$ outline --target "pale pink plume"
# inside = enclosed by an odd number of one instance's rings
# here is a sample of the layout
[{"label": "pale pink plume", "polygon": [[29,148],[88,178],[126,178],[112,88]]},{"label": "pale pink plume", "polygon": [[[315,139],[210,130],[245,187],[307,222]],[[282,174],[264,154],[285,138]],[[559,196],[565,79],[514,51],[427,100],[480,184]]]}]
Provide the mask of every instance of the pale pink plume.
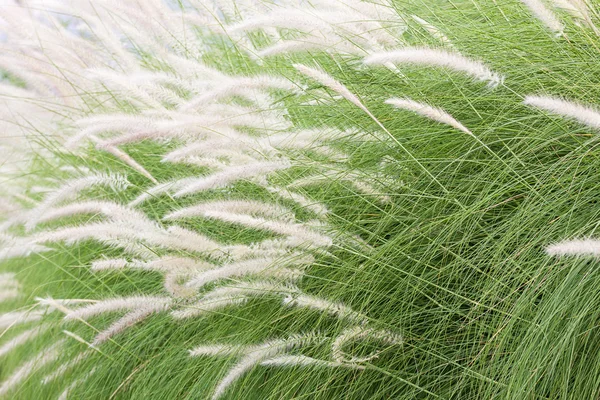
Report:
[{"label": "pale pink plume", "polygon": [[210,92],[195,97],[188,102],[179,107],[179,111],[188,111],[215,101],[228,97],[239,95],[244,95],[247,91],[260,90],[271,90],[276,89],[290,91],[295,91],[299,88],[289,81],[280,78],[269,76],[255,76],[253,77],[233,78],[229,79]]},{"label": "pale pink plume", "polygon": [[50,207],[58,205],[63,202],[74,199],[79,195],[81,191],[88,189],[95,186],[104,186],[118,192],[127,188],[129,184],[125,176],[117,174],[91,174],[84,177],[74,179],[64,182],[62,186],[56,189],[46,196],[42,202],[30,212],[30,218],[25,227],[30,230],[37,224],[39,220]]}]

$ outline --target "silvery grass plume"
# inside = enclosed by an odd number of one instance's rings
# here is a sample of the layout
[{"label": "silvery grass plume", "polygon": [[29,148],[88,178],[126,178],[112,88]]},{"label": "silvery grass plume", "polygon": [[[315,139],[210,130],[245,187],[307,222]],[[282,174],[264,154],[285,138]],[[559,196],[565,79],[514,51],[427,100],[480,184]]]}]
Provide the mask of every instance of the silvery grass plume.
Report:
[{"label": "silvery grass plume", "polygon": [[600,240],[592,239],[580,239],[576,240],[572,240],[559,242],[548,246],[546,248],[547,253],[552,256],[593,256],[595,257],[600,256]]},{"label": "silvery grass plume", "polygon": [[592,128],[599,129],[600,127],[600,112],[592,107],[579,104],[575,102],[564,100],[559,98],[544,96],[535,96],[531,95],[525,97],[524,104],[544,110],[554,114],[573,119]]},{"label": "silvery grass plume", "polygon": [[378,330],[371,328],[365,328],[361,326],[357,326],[344,331],[336,338],[332,344],[332,356],[335,361],[341,363],[348,363],[353,364],[368,361],[378,357],[379,352],[360,357],[346,355],[348,354],[342,349],[349,343],[357,341],[375,340],[390,345],[397,345],[403,342],[402,336],[396,333],[382,330]]},{"label": "silvery grass plume", "polygon": [[549,9],[546,6],[541,0],[521,0],[521,1],[539,21],[545,25],[548,29],[556,34],[556,36],[562,36],[564,28],[563,24],[559,21],[558,17]]},{"label": "silvery grass plume", "polygon": [[[598,129],[600,114],[595,108],[563,99],[594,97],[594,82],[575,70],[595,56],[598,13],[584,0],[554,0],[554,5],[572,16],[561,21],[547,3],[530,0],[486,7],[463,0],[444,6],[361,0],[191,0],[111,1],[26,0],[0,3],[0,179],[4,190],[0,199],[0,398],[170,397],[343,398],[375,397],[412,398],[559,398],[567,392],[585,399],[598,397],[596,360],[592,358],[598,307],[593,270],[563,276],[564,268],[548,268],[538,248],[545,246],[549,256],[600,254],[596,239],[558,240],[572,229],[584,233],[593,199],[589,182],[596,171],[594,137],[587,134],[553,136],[539,128],[549,123],[531,106]],[[439,136],[436,131],[415,127],[390,104],[468,134]],[[484,82],[496,90],[440,80],[436,68]],[[531,15],[565,39],[529,35],[529,30],[544,29]],[[461,104],[460,121],[436,105]],[[523,88],[560,95],[522,97]],[[421,40],[423,28],[440,48],[429,47]],[[559,319],[554,292],[560,293]],[[471,146],[473,137],[487,152]],[[584,65],[595,73],[593,61]]]},{"label": "silvery grass plume", "polygon": [[41,325],[27,330],[19,334],[3,344],[0,348],[0,357],[1,357],[9,353],[18,347],[23,345],[39,336],[44,333],[44,331],[48,329],[48,326]]},{"label": "silvery grass plume", "polygon": [[[321,50],[337,54],[363,54],[399,45],[398,36],[406,30],[406,25],[403,19],[391,11],[391,5],[387,2],[379,3],[359,1],[345,2],[318,2],[307,3],[282,2],[263,14],[250,16],[225,27],[225,31],[236,38],[244,39],[244,46],[248,52],[260,58],[314,50]],[[261,30],[273,37],[270,44],[257,47],[245,35],[257,30]],[[294,30],[298,32],[297,36],[271,35],[281,29]]]},{"label": "silvery grass plume", "polygon": [[[250,346],[246,348],[240,361],[229,370],[219,383],[212,396],[214,400],[221,398],[229,388],[234,383],[255,366],[265,361],[295,348],[324,340],[312,334],[306,335],[297,335],[283,339],[278,339],[266,342],[260,345]],[[190,350],[190,354],[193,356],[203,355],[204,348]],[[231,350],[226,351],[231,353]]]},{"label": "silvery grass plume", "polygon": [[413,100],[407,99],[392,98],[385,101],[386,103],[400,109],[404,109],[418,114],[435,121],[449,125],[470,135],[474,136],[472,132],[448,113],[438,108],[425,104],[417,102]]},{"label": "silvery grass plume", "polygon": [[14,273],[0,273],[0,302],[11,300],[19,296],[19,284]]},{"label": "silvery grass plume", "polygon": [[383,65],[387,63],[400,64],[407,64],[422,65],[434,67],[440,67],[459,72],[464,73],[480,81],[488,82],[490,87],[496,87],[504,81],[504,77],[494,72],[481,62],[477,60],[470,59],[455,51],[450,51],[440,50],[422,47],[410,47],[392,51],[375,53],[370,55],[364,59],[364,63],[369,66],[378,65]]}]

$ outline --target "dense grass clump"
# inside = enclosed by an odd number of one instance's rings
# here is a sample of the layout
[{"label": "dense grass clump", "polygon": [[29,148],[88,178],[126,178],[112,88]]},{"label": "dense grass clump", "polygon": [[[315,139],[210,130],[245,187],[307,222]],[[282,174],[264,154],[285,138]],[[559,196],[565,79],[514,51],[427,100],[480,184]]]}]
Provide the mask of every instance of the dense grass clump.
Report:
[{"label": "dense grass clump", "polygon": [[67,6],[62,2],[0,5],[0,46],[1,151],[8,159],[0,168],[5,193],[0,204],[0,399],[151,399],[591,399],[600,397],[600,270],[597,265],[600,243],[594,240],[600,219],[600,149],[598,145],[600,78],[597,2],[573,0],[393,1],[221,1],[98,1]]}]

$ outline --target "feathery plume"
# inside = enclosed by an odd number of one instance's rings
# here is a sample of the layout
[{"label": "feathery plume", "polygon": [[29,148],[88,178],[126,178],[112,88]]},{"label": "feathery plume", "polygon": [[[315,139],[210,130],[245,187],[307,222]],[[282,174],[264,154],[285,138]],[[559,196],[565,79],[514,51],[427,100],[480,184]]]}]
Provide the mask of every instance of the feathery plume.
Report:
[{"label": "feathery plume", "polygon": [[[173,151],[164,156],[162,162],[179,162],[193,159],[193,156],[201,155],[206,159],[208,154],[213,158],[219,155],[232,157],[234,155],[243,156],[252,156],[256,159],[265,157],[276,157],[280,155],[278,149],[309,149],[325,153],[323,146],[319,147],[315,146],[316,143],[320,143],[323,138],[330,139],[322,132],[310,130],[303,130],[298,132],[269,135],[265,137],[256,138],[248,136],[248,137],[231,138],[226,135],[216,138],[188,144]],[[333,153],[334,149],[326,148],[328,153]],[[340,154],[335,154],[338,158],[343,153],[337,152]],[[228,149],[231,153],[224,152]]]},{"label": "feathery plume", "polygon": [[202,191],[224,187],[235,181],[250,178],[262,176],[275,171],[290,168],[289,162],[281,161],[276,162],[261,162],[257,163],[231,167],[206,177],[200,178],[190,181],[187,185],[176,192],[173,197],[182,197]]},{"label": "feathery plume", "polygon": [[363,357],[348,357],[346,353],[343,351],[343,347],[348,343],[360,340],[365,340],[378,341],[385,344],[392,345],[402,344],[403,340],[401,336],[393,332],[382,330],[377,330],[373,328],[366,328],[362,326],[355,326],[345,330],[336,338],[332,344],[332,356],[336,362],[343,363],[356,363],[368,361],[378,357],[379,351]]},{"label": "feathery plume", "polygon": [[110,222],[108,223],[93,223],[81,226],[62,228],[53,231],[43,232],[34,237],[34,241],[42,243],[63,241],[68,244],[72,244],[87,240],[93,239],[111,246],[122,248],[127,252],[144,258],[153,257],[154,253],[150,252],[138,243],[140,241],[171,250],[176,249],[194,252],[207,253],[214,253],[220,248],[219,244],[200,234],[175,226],[171,226],[165,231],[161,230],[147,231],[138,228],[125,226],[117,223]]},{"label": "feathery plume", "polygon": [[4,356],[19,346],[24,344],[29,341],[34,339],[43,333],[48,330],[49,326],[42,325],[25,331],[19,334],[5,343],[0,347],[0,357]]},{"label": "feathery plume", "polygon": [[158,271],[164,273],[164,286],[167,291],[175,297],[188,297],[194,295],[195,292],[189,288],[181,284],[181,280],[185,278],[187,279],[195,273],[216,268],[216,265],[204,261],[181,257],[165,257],[150,261],[146,261],[134,260],[130,262],[124,259],[110,259],[93,261],[91,270],[95,271],[110,270],[129,268],[134,269]]},{"label": "feathery plume", "polygon": [[104,186],[118,192],[124,190],[129,186],[129,182],[124,176],[117,174],[92,174],[87,176],[67,181],[59,188],[51,193],[36,207],[29,213],[30,217],[29,221],[25,225],[28,230],[32,229],[38,222],[38,219],[41,218],[48,209],[61,203],[76,198],[80,192],[94,186]]},{"label": "feathery plume", "polygon": [[503,82],[503,77],[495,73],[482,63],[465,57],[458,53],[421,47],[407,47],[407,48],[385,52],[374,53],[363,60],[366,65],[382,65],[386,63],[404,63],[446,68],[452,70],[465,73],[481,81],[487,81],[492,88]]},{"label": "feathery plume", "polygon": [[66,335],[74,339],[80,343],[87,345],[90,349],[97,351],[99,351],[99,349],[92,344],[87,341],[80,336],[72,332],[67,330],[63,330],[62,332]]},{"label": "feathery plume", "polygon": [[128,313],[105,329],[97,334],[92,343],[95,347],[105,342],[115,336],[147,318],[149,316],[155,313],[166,310],[165,309],[169,306],[165,304],[158,304],[158,305],[136,309]]},{"label": "feathery plume", "polygon": [[556,36],[562,36],[564,28],[563,24],[559,21],[557,17],[552,11],[547,8],[541,0],[520,0],[524,5],[528,7],[532,14],[541,22],[552,32],[556,33]]},{"label": "feathery plume", "polygon": [[297,9],[285,9],[272,12],[266,15],[262,15],[247,19],[237,24],[227,27],[227,31],[231,34],[236,34],[242,32],[247,32],[264,28],[265,27],[272,27],[290,29],[295,29],[303,31],[311,31],[318,30],[324,32],[331,32],[333,27],[322,19]]},{"label": "feathery plume", "polygon": [[401,109],[408,110],[438,122],[449,125],[470,135],[474,136],[472,132],[448,113],[439,108],[433,107],[427,104],[421,103],[409,99],[391,98],[385,101],[385,103]]},{"label": "feathery plume", "polygon": [[225,163],[221,160],[225,158],[231,164],[245,164],[252,163],[265,158],[269,155],[276,153],[273,148],[265,148],[259,149],[260,143],[249,143],[247,140],[241,139],[234,141],[227,138],[219,138],[221,139],[208,140],[190,145],[168,154],[163,158],[162,162],[176,162],[191,163],[199,165],[204,165],[208,167],[221,168]]},{"label": "feathery plume", "polygon": [[276,89],[283,90],[293,91],[297,90],[297,86],[290,82],[273,76],[253,76],[255,77],[237,78],[230,79],[217,88],[209,92],[196,97],[179,107],[179,111],[187,111],[217,100],[246,93],[247,91]]},{"label": "feathery plume", "polygon": [[91,264],[91,271],[115,270],[123,269],[128,268],[135,268],[136,262],[129,262],[123,258],[118,259],[106,259],[93,261]]},{"label": "feathery plume", "polygon": [[197,178],[188,177],[188,178],[161,183],[145,191],[141,194],[135,199],[129,203],[129,207],[135,207],[142,204],[152,198],[155,198],[159,196],[172,190],[178,190],[183,187],[191,183],[196,181]]},{"label": "feathery plume", "polygon": [[0,329],[5,329],[15,325],[38,321],[43,317],[43,313],[39,311],[12,311],[0,315]]},{"label": "feathery plume", "polygon": [[5,288],[13,288],[18,287],[18,281],[16,280],[16,276],[14,273],[8,272],[2,272],[4,273],[0,273],[0,287]]},{"label": "feathery plume", "polygon": [[274,357],[295,347],[298,347],[313,342],[318,339],[313,335],[296,335],[288,338],[269,341],[261,345],[253,346],[237,364],[231,368],[224,378],[220,381],[213,394],[212,400],[217,400],[226,392],[229,387],[233,384],[247,372],[255,366],[268,359]]},{"label": "feathery plume", "polygon": [[76,309],[65,315],[65,320],[86,320],[97,315],[110,312],[129,310],[145,309],[150,308],[157,311],[165,310],[172,304],[172,299],[167,297],[135,296],[129,297],[122,297],[102,300],[90,305]]},{"label": "feathery plume", "polygon": [[194,207],[188,207],[169,214],[164,217],[165,220],[179,219],[197,216],[201,216],[205,217],[242,225],[250,228],[270,231],[287,236],[300,238],[318,247],[329,247],[332,243],[332,239],[313,230],[307,228],[305,224],[293,223],[268,220],[263,218],[253,217],[243,214],[238,214],[213,210],[205,210]]},{"label": "feathery plume", "polygon": [[178,226],[170,226],[167,230],[168,236],[165,237],[165,247],[177,248],[192,252],[207,253],[213,255],[220,252],[221,245],[205,236]]},{"label": "feathery plume", "polygon": [[59,341],[45,349],[29,360],[21,364],[5,381],[0,384],[0,396],[4,396],[32,374],[46,365],[56,360],[60,355],[60,348],[64,345],[64,340],[59,340]]},{"label": "feathery plume", "polygon": [[129,268],[134,269],[149,270],[165,272],[182,271],[202,271],[214,268],[216,266],[204,261],[191,258],[167,256],[148,261],[135,260],[129,261],[123,258],[115,259],[106,259],[93,261],[90,268],[94,271]]},{"label": "feathery plume", "polygon": [[0,261],[15,258],[28,256],[32,254],[37,254],[51,250],[47,247],[20,240],[13,242],[10,247],[0,246]]},{"label": "feathery plume", "polygon": [[293,201],[304,208],[311,211],[317,215],[322,218],[326,217],[329,211],[325,206],[306,197],[294,192],[292,192],[284,188],[273,187],[271,185],[267,190],[280,196],[281,198]]},{"label": "feathery plume", "polygon": [[188,298],[196,296],[196,291],[192,288],[185,285],[185,281],[189,279],[193,274],[188,271],[176,271],[170,271],[165,273],[164,282],[164,287],[166,291],[170,293],[174,298]]},{"label": "feathery plume", "polygon": [[213,116],[210,118],[204,117],[193,126],[193,121],[186,121],[185,114],[181,117],[183,121],[174,121],[163,127],[154,127],[150,129],[137,131],[130,133],[126,133],[104,141],[98,144],[97,148],[109,151],[116,146],[148,140],[161,141],[161,142],[168,141],[175,139],[185,140],[196,139],[209,136],[224,135],[233,136],[232,132],[235,132],[234,127],[246,127],[258,129],[289,129],[288,125],[282,118],[265,115],[260,115],[258,110],[248,109],[243,109],[238,115],[225,115],[218,117]]},{"label": "feathery plume", "polygon": [[302,74],[320,83],[326,87],[337,93],[350,102],[362,110],[374,119],[375,118],[370,112],[362,103],[359,98],[355,95],[345,86],[326,73],[324,71],[299,64],[294,64],[293,67]]},{"label": "feathery plume", "polygon": [[227,31],[234,34],[270,27],[274,28],[295,29],[303,32],[309,36],[314,36],[326,41],[354,44],[358,48],[365,46],[369,48],[379,48],[385,44],[393,45],[397,44],[397,39],[385,30],[379,21],[380,16],[373,18],[365,18],[364,9],[359,11],[349,7],[339,8],[327,6],[326,7],[311,9],[309,13],[302,9],[295,9],[289,8],[273,11],[265,15],[247,18],[241,22],[229,27]]},{"label": "feathery plume", "polygon": [[135,228],[150,230],[155,230],[159,228],[155,223],[148,219],[145,214],[114,202],[104,201],[87,201],[83,202],[72,203],[63,207],[57,208],[48,208],[43,215],[39,216],[36,223],[41,223],[67,217],[71,217],[80,214],[102,214],[112,221],[120,223]]},{"label": "feathery plume", "polygon": [[268,217],[283,220],[291,221],[294,217],[292,211],[280,205],[271,203],[264,203],[259,201],[245,200],[222,200],[203,203],[190,207],[196,212],[200,213],[206,211],[218,211],[229,212],[235,214],[247,214],[253,216],[257,216]]},{"label": "feathery plume", "polygon": [[239,295],[248,296],[280,295],[282,294],[299,293],[300,289],[293,285],[287,284],[274,283],[270,281],[253,281],[249,282],[237,282],[233,284],[218,287],[208,292],[204,293],[203,299],[208,299]]},{"label": "feathery plume", "polygon": [[287,367],[304,366],[334,367],[344,367],[361,370],[365,368],[359,365],[328,361],[314,358],[302,355],[283,355],[281,356],[277,356],[263,361],[260,365],[265,366]]},{"label": "feathery plume", "polygon": [[597,27],[592,20],[591,15],[593,11],[587,3],[586,0],[553,0],[553,4],[558,8],[566,11],[573,17],[578,20],[579,20],[592,29],[596,35],[600,36],[600,31]]},{"label": "feathery plume", "polygon": [[287,188],[295,188],[317,184],[331,184],[332,181],[342,181],[346,182],[355,188],[359,192],[372,196],[378,199],[383,203],[388,203],[392,200],[389,196],[381,194],[380,191],[375,188],[370,184],[365,181],[363,177],[356,173],[351,171],[344,171],[342,174],[332,170],[321,172],[316,175],[312,175],[298,179],[289,184]]},{"label": "feathery plume", "polygon": [[247,351],[247,346],[240,345],[222,344],[214,344],[212,345],[208,345],[198,346],[193,349],[189,351],[190,357],[213,356],[238,356],[243,353]]},{"label": "feathery plume", "polygon": [[14,288],[8,289],[4,289],[0,288],[0,302],[2,302],[15,299],[19,296],[19,293],[18,289]]},{"label": "feathery plume", "polygon": [[238,261],[251,258],[284,256],[289,254],[290,249],[294,249],[301,245],[296,238],[288,238],[267,239],[260,242],[244,245],[237,244],[225,246],[223,248],[223,253],[227,255],[231,260]]},{"label": "feathery plume", "polygon": [[118,158],[126,164],[147,178],[154,183],[157,184],[158,182],[148,171],[130,156],[125,152],[121,150],[114,146],[106,144],[93,135],[92,139],[104,150]]},{"label": "feathery plume", "polygon": [[581,239],[579,240],[569,240],[560,242],[547,246],[546,251],[550,256],[592,256],[596,257],[600,256],[600,240],[592,239]]},{"label": "feathery plume", "polygon": [[238,305],[245,304],[251,297],[255,297],[271,295],[279,295],[300,292],[297,287],[290,285],[275,284],[268,281],[254,281],[252,282],[241,282],[229,285],[218,287],[204,294],[201,300],[180,310],[173,311],[172,316],[178,319],[189,318],[232,305]]},{"label": "feathery plume", "polygon": [[311,41],[303,37],[302,40],[287,40],[277,44],[263,48],[256,53],[259,57],[264,58],[278,55],[310,51],[314,50],[334,53],[339,54],[341,53],[362,55],[366,52],[359,47],[339,40],[339,38],[327,38],[319,41],[320,38],[316,37]]},{"label": "feathery plume", "polygon": [[[199,288],[211,282],[222,279],[250,275],[271,276],[294,280],[300,276],[301,272],[298,270],[286,268],[289,263],[282,263],[275,259],[269,258],[257,258],[226,265],[219,268],[203,272],[192,278],[187,284],[188,287]],[[292,265],[304,265],[313,261],[312,256],[307,256],[303,258],[291,260]]]},{"label": "feathery plume", "polygon": [[248,301],[248,297],[237,295],[231,296],[216,297],[205,300],[202,300],[192,305],[187,306],[183,309],[171,312],[171,316],[176,319],[184,319],[196,317],[204,314],[231,306],[240,306],[244,304]]},{"label": "feathery plume", "polygon": [[[570,0],[552,0],[552,5],[556,8],[567,12],[577,19],[581,20],[585,19],[584,15],[587,11],[584,4],[575,4],[575,2],[572,3]],[[580,8],[580,5],[583,5],[585,8]]]},{"label": "feathery plume", "polygon": [[0,273],[0,302],[14,299],[19,296],[19,286],[18,282],[14,273]]},{"label": "feathery plume", "polygon": [[339,318],[346,319],[357,323],[364,324],[368,321],[366,316],[353,310],[353,309],[341,303],[334,302],[315,296],[304,294],[291,294],[283,299],[283,303],[284,305],[310,308],[328,313],[334,315]]},{"label": "feathery plume", "polygon": [[[36,297],[35,299],[39,307],[47,309],[51,312],[57,310],[65,314],[71,313],[71,309],[66,306],[70,305],[75,304],[80,304],[77,300],[73,302],[68,299],[54,299],[51,297],[44,298]],[[93,300],[88,302],[94,302]]]},{"label": "feathery plume", "polygon": [[600,112],[593,108],[573,102],[551,97],[543,96],[526,96],[524,102],[525,105],[539,108],[558,115],[573,119],[583,124],[596,129],[600,129]]}]

